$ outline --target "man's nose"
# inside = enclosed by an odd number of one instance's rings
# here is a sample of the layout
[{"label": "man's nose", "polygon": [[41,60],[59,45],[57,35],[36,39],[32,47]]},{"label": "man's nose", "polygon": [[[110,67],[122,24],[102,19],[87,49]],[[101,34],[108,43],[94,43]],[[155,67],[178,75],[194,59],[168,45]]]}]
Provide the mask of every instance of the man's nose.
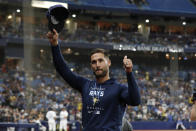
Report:
[{"label": "man's nose", "polygon": [[100,66],[100,62],[98,60],[96,63],[96,66]]}]

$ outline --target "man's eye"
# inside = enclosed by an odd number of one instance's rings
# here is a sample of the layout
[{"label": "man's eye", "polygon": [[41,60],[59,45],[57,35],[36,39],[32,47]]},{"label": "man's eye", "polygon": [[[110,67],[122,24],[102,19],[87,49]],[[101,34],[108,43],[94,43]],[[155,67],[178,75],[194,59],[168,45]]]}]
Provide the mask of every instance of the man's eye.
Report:
[{"label": "man's eye", "polygon": [[97,61],[92,61],[91,64],[95,64],[96,62]]},{"label": "man's eye", "polygon": [[99,62],[103,62],[103,59],[99,59]]}]

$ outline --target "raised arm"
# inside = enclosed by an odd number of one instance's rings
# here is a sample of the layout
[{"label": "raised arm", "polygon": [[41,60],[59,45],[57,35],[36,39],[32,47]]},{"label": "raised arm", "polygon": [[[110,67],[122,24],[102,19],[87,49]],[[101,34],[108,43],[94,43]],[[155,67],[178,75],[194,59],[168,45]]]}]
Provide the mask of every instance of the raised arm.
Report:
[{"label": "raised arm", "polygon": [[125,87],[123,87],[123,89],[121,93],[121,97],[126,104],[134,106],[138,106],[141,102],[140,94],[138,86],[136,81],[132,72],[133,65],[131,59],[128,59],[126,55],[123,60],[124,67],[126,72],[128,85],[128,89]]},{"label": "raised arm", "polygon": [[49,32],[48,31],[47,36],[51,44],[52,50],[53,61],[56,69],[58,72],[69,85],[74,88],[80,91],[81,93],[82,89],[81,88],[84,83],[85,83],[87,79],[84,78],[72,72],[67,65],[61,53],[60,48],[58,44],[58,34],[54,28],[53,32]]}]

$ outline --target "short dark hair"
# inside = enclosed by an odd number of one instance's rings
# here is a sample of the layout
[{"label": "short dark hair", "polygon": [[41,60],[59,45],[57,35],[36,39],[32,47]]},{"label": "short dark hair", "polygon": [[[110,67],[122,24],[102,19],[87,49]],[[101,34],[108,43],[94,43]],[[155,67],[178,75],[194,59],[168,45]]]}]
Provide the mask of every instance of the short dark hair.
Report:
[{"label": "short dark hair", "polygon": [[101,53],[105,55],[103,56],[109,58],[109,56],[110,56],[108,51],[104,49],[100,48],[96,48],[92,50],[90,54],[90,56],[91,56],[96,53]]}]

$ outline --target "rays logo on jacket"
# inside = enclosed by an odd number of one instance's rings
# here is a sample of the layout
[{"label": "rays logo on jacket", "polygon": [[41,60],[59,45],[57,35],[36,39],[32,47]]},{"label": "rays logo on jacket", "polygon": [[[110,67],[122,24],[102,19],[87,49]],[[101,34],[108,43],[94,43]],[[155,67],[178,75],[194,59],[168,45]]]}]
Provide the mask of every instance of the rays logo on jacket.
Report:
[{"label": "rays logo on jacket", "polygon": [[101,114],[101,111],[105,110],[103,109],[104,108],[100,106],[101,100],[104,95],[105,88],[102,88],[101,85],[97,85],[96,82],[92,82],[90,85],[89,91],[88,95],[91,97],[89,97],[91,101],[92,102],[88,104],[87,107],[88,113]]},{"label": "rays logo on jacket", "polygon": [[95,90],[91,90],[89,93],[89,94],[92,98],[93,106],[94,106],[98,103],[100,102],[100,98],[104,96],[104,91],[102,90],[103,91],[98,90],[100,91]]},{"label": "rays logo on jacket", "polygon": [[104,95],[104,91],[100,91],[99,89],[99,91],[95,90],[91,90],[89,93],[90,96],[95,97],[103,97]]}]

